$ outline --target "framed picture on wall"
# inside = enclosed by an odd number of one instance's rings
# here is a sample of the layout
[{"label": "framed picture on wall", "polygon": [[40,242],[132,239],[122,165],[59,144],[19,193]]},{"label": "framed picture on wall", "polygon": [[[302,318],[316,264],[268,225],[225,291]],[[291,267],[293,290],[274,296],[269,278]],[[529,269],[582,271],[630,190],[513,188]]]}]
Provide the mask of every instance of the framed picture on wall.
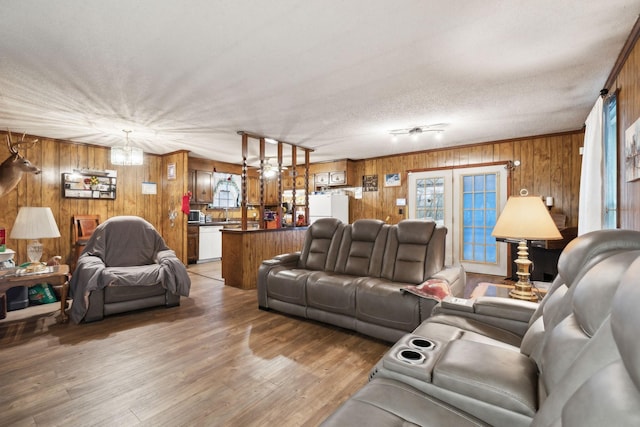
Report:
[{"label": "framed picture on wall", "polygon": [[170,180],[175,180],[176,178],[176,164],[174,163],[170,163],[168,164],[167,173],[167,179]]},{"label": "framed picture on wall", "polygon": [[365,175],[364,174],[362,183],[363,191],[367,192],[374,191],[378,191],[378,175]]},{"label": "framed picture on wall", "polygon": [[400,173],[392,173],[388,174],[385,174],[385,179],[384,184],[385,182],[385,187],[392,187],[401,186],[401,180]]},{"label": "framed picture on wall", "polygon": [[626,180],[627,182],[636,180],[640,178],[640,148],[638,145],[640,142],[640,117],[625,131],[625,162]]}]

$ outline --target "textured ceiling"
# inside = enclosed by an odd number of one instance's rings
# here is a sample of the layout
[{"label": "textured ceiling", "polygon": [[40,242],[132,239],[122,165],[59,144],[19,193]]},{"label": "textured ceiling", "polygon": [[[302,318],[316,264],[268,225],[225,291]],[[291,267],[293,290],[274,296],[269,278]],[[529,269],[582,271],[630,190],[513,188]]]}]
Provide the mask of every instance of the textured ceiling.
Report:
[{"label": "textured ceiling", "polygon": [[[241,162],[239,129],[313,148],[312,161],[346,158],[358,159],[433,148],[580,129],[640,12],[640,0],[519,0],[451,1],[423,0],[295,0],[182,1],[159,0],[0,0],[0,128],[48,137],[109,146],[124,141],[123,129],[130,129],[132,143],[156,154],[188,148],[195,156],[237,163]],[[429,133],[414,141],[404,135],[393,144],[388,131],[438,123],[446,124],[441,140]],[[250,148],[257,156],[257,143]]]}]

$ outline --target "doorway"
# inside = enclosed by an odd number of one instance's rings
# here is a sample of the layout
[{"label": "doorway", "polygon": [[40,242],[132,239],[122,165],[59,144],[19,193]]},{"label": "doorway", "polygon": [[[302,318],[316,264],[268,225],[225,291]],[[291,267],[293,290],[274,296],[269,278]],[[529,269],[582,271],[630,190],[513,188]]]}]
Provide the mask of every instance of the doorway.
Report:
[{"label": "doorway", "polygon": [[433,219],[438,224],[447,227],[445,264],[449,265],[454,264],[462,264],[467,272],[505,276],[507,271],[507,245],[496,241],[491,233],[499,214],[504,207],[507,197],[507,172],[502,165],[486,166],[417,172],[409,174],[409,218],[418,219]]}]

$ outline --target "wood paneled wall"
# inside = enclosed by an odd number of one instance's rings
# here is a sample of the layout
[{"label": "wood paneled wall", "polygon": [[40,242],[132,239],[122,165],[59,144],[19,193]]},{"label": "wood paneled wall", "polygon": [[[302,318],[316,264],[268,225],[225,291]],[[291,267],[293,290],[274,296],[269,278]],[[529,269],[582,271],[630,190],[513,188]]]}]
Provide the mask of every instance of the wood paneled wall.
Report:
[{"label": "wood paneled wall", "polygon": [[[531,194],[554,197],[554,205],[552,212],[564,213],[567,217],[567,226],[576,226],[578,215],[578,198],[581,164],[580,148],[583,144],[584,134],[581,130],[567,133],[478,144],[455,148],[425,151],[393,156],[357,161],[356,166],[359,176],[368,175],[378,175],[379,187],[377,192],[363,192],[363,199],[352,199],[351,210],[351,220],[366,218],[388,219],[391,224],[407,217],[406,207],[400,215],[395,199],[408,197],[407,175],[409,170],[416,170],[448,167],[453,168],[513,160],[521,160],[521,166],[515,169],[511,175],[511,194],[518,194],[521,188],[527,188]],[[383,179],[385,174],[397,172],[401,173],[402,185],[398,187],[384,187]]]},{"label": "wood paneled wall", "polygon": [[618,114],[618,148],[619,158],[618,165],[619,169],[618,178],[619,189],[618,206],[619,211],[618,218],[619,227],[625,229],[640,230],[640,180],[626,182],[625,157],[625,131],[630,126],[640,117],[640,45],[636,42],[635,46],[623,66],[610,91],[618,90],[617,106]]},{"label": "wood paneled wall", "polygon": [[[186,216],[180,213],[174,227],[170,226],[168,219],[169,204],[177,203],[186,191],[187,151],[160,156],[144,154],[144,166],[113,166],[110,162],[110,152],[109,148],[39,137],[39,142],[26,150],[24,156],[43,171],[40,175],[25,174],[16,188],[0,198],[0,226],[6,228],[8,237],[20,206],[46,206],[51,207],[62,236],[58,239],[43,239],[44,249],[43,261],[54,255],[61,255],[66,263],[71,261],[72,238],[71,217],[77,214],[99,214],[102,221],[116,215],[134,215],[142,217],[154,225],[182,261],[186,264]],[[108,169],[117,171],[117,191],[115,200],[66,198],[62,196],[61,179],[63,173],[84,168],[102,170]],[[17,262],[26,262],[26,241],[7,239],[7,246],[17,252]],[[158,195],[142,195],[141,182],[153,182],[157,184]],[[176,163],[177,180],[167,181],[167,163]],[[7,147],[0,144],[0,159],[4,161],[9,155]],[[1,141],[5,139],[5,133],[0,132]],[[176,206],[179,212],[180,204]]]}]

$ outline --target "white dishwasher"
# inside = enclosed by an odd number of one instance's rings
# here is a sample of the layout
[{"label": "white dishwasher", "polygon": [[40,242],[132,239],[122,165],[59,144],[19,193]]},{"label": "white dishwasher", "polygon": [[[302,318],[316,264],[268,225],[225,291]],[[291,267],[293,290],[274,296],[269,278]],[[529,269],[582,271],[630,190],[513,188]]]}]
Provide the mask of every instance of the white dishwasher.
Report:
[{"label": "white dishwasher", "polygon": [[224,228],[221,226],[199,226],[199,237],[198,260],[199,263],[221,258],[222,254],[222,235],[221,230]]}]

